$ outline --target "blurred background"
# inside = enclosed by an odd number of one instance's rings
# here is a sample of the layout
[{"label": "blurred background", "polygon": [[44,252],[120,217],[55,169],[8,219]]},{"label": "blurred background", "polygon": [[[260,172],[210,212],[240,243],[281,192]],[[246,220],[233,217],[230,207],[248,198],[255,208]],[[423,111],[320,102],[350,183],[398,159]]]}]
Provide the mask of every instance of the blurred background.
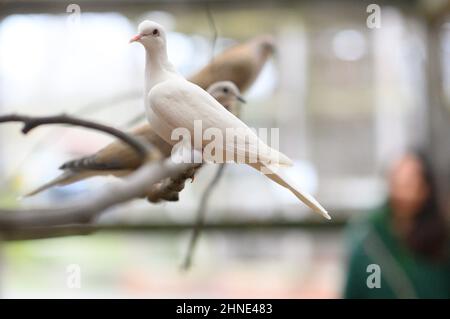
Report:
[{"label": "blurred background", "polygon": [[[370,263],[380,264],[386,286],[410,286],[416,297],[450,297],[447,241],[448,205],[450,174],[450,2],[445,0],[411,1],[376,1],[381,9],[379,27],[368,26],[368,1],[109,1],[75,1],[81,10],[79,24],[71,21],[69,1],[0,1],[0,113],[46,115],[67,112],[122,128],[143,110],[144,56],[143,46],[127,44],[143,19],[158,21],[168,29],[168,56],[182,74],[189,76],[209,62],[212,54],[261,34],[273,34],[277,50],[247,93],[241,117],[250,127],[280,127],[280,150],[295,161],[294,177],[326,207],[334,219],[329,222],[313,215],[288,192],[246,166],[228,165],[211,201],[207,217],[208,223],[197,246],[191,271],[180,270],[200,197],[215,170],[214,166],[202,168],[194,183],[188,183],[178,202],[154,205],[140,199],[113,209],[98,221],[104,229],[92,235],[0,243],[0,296],[4,298],[25,297],[125,298],[192,297],[316,298],[369,297],[354,287],[366,284],[365,252]],[[96,151],[113,139],[84,129],[48,126],[22,136],[18,125],[0,125],[0,204],[4,207],[38,207],[82,199],[115,178],[95,178],[69,186],[56,188],[22,201],[19,196],[59,174],[58,168],[64,161]],[[395,265],[390,268],[360,246],[365,235],[351,235],[374,224],[391,257],[406,253],[414,266]],[[71,288],[66,284],[70,265],[78,265],[81,272],[81,288]],[[392,297],[412,296],[392,288]],[[372,216],[386,216],[387,223],[380,225]],[[408,284],[389,282],[403,276]],[[443,286],[432,290],[436,283],[443,279]],[[349,277],[360,278],[360,282],[349,282]],[[412,244],[418,237],[419,245]]]}]

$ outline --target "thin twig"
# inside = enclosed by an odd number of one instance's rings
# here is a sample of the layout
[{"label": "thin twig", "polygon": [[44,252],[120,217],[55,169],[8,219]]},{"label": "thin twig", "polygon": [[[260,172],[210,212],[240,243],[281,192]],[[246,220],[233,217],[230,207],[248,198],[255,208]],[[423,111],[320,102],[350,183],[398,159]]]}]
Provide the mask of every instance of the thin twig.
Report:
[{"label": "thin twig", "polygon": [[0,116],[0,123],[13,122],[22,122],[24,125],[22,129],[22,133],[27,134],[33,129],[41,125],[60,124],[69,124],[92,129],[104,132],[114,136],[128,144],[141,156],[145,158],[149,150],[148,145],[141,142],[133,136],[112,127],[91,121],[80,119],[64,114],[55,116],[39,117],[35,117],[14,114],[8,115]]},{"label": "thin twig", "polygon": [[205,5],[209,25],[212,30],[211,49],[211,57],[209,63],[210,66],[211,64],[211,70],[210,68],[211,73],[216,73],[214,61],[215,55],[215,50],[218,36],[218,32],[214,17],[212,13],[210,6],[208,1]]},{"label": "thin twig", "polygon": [[214,17],[211,10],[208,1],[205,6],[206,6],[206,10],[208,21],[210,26],[213,31],[213,34],[211,42],[212,42],[212,46],[211,59],[210,63],[213,61],[215,53],[215,49],[217,41],[218,36],[218,32]]},{"label": "thin twig", "polygon": [[188,249],[182,267],[184,270],[188,270],[191,267],[195,247],[199,237],[204,224],[207,209],[208,201],[212,192],[223,174],[225,167],[224,163],[219,165],[219,166],[214,177],[207,186],[202,196],[196,215],[196,220],[194,228],[190,238]]}]

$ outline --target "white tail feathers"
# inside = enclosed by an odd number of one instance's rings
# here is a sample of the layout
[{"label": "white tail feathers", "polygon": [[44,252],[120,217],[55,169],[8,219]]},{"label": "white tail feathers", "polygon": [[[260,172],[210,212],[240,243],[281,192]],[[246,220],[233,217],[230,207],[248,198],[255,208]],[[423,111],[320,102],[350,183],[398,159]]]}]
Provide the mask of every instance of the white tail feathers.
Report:
[{"label": "white tail feathers", "polygon": [[330,221],[331,218],[328,213],[312,196],[307,193],[302,191],[286,178],[282,176],[276,172],[276,168],[272,168],[269,166],[262,163],[255,164],[248,164],[264,174],[273,181],[282,186],[290,190],[294,195],[315,212],[321,215]]}]

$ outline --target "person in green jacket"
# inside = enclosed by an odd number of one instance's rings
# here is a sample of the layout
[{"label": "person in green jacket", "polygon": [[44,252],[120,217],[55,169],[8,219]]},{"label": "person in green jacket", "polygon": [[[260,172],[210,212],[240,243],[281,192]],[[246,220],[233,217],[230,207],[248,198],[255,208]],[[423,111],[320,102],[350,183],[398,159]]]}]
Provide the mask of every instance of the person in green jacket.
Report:
[{"label": "person in green jacket", "polygon": [[389,182],[390,194],[387,202],[363,220],[351,224],[349,228],[349,243],[350,251],[346,284],[344,294],[344,298],[450,298],[450,263],[447,222],[439,209],[434,180],[429,163],[424,155],[418,152],[413,152],[405,155],[394,164],[389,174]]}]

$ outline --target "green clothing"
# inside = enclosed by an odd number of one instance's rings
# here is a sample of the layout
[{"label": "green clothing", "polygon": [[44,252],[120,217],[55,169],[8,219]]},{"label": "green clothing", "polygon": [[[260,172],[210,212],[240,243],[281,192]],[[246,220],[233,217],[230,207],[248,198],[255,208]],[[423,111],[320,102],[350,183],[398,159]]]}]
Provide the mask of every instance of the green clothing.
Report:
[{"label": "green clothing", "polygon": [[[392,228],[390,217],[390,207],[386,205],[372,215],[364,222],[353,225],[350,229],[350,255],[347,281],[344,294],[344,298],[450,298],[450,260],[439,263],[426,260],[422,257],[415,256],[395,235]],[[374,274],[374,268],[369,268],[371,264],[379,265],[380,275],[379,287],[369,288],[370,283],[374,284],[372,276],[367,285],[368,277]]]}]

